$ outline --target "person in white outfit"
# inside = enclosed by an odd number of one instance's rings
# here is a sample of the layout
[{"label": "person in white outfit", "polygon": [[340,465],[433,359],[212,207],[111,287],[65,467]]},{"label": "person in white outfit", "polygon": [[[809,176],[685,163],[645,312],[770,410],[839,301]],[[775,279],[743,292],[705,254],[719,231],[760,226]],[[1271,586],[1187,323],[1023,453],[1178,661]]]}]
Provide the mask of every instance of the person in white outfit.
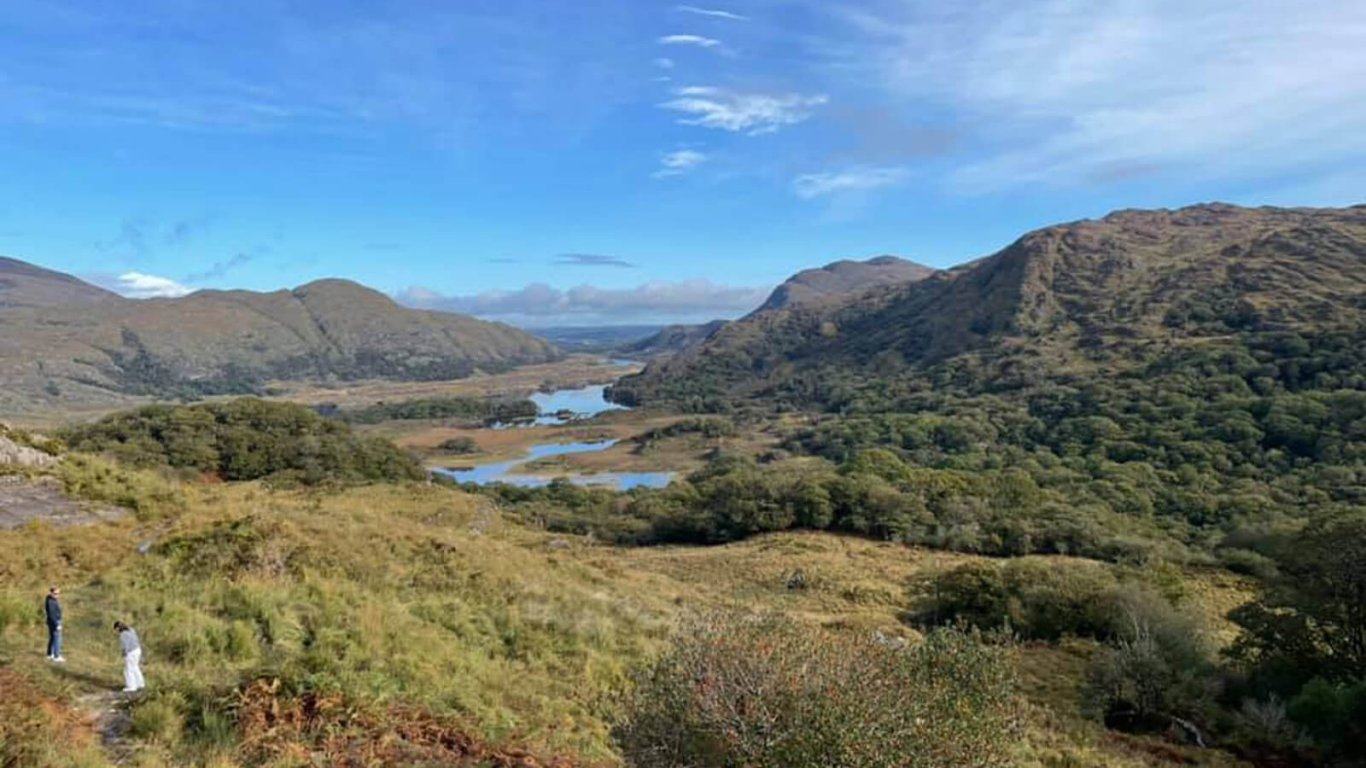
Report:
[{"label": "person in white outfit", "polygon": [[115,622],[114,628],[119,635],[124,664],[125,692],[136,692],[145,688],[145,682],[140,666],[142,650],[139,638],[134,629],[121,622]]}]

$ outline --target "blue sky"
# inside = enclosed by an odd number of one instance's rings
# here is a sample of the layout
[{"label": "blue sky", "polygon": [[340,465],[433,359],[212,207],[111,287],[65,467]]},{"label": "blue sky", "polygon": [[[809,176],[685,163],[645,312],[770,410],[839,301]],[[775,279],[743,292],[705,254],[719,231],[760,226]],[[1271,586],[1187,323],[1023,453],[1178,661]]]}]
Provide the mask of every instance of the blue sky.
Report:
[{"label": "blue sky", "polygon": [[419,2],[130,0],[9,3],[0,25],[0,253],[95,279],[136,296],[204,288],[278,289],[328,275],[356,279],[414,304],[457,309],[530,325],[649,322],[737,315],[791,272],[831,261],[890,253],[943,267],[990,253],[1028,229],[1129,207],[1173,207],[1212,199],[1244,204],[1341,205],[1366,202],[1366,4],[1356,0],[861,0],[729,0],[692,5],[636,0]]}]

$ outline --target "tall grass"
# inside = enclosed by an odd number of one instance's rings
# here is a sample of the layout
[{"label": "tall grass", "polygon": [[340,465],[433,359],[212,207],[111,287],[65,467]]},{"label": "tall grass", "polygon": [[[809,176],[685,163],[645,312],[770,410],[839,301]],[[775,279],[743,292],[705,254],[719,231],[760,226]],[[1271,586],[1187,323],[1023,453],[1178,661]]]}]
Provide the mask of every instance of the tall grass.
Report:
[{"label": "tall grass", "polygon": [[[906,602],[906,582],[918,573],[973,559],[964,555],[920,552],[897,545],[818,534],[783,534],[725,547],[621,550],[530,530],[505,520],[486,498],[422,484],[285,490],[247,484],[177,486],[162,478],[180,497],[163,512],[128,516],[116,522],[58,529],[40,525],[0,533],[0,648],[0,671],[11,670],[58,702],[119,683],[119,657],[110,623],[121,618],[137,628],[144,641],[149,694],[132,708],[132,738],[147,765],[300,764],[289,760],[337,744],[330,734],[345,733],[358,740],[393,739],[455,727],[486,744],[521,747],[544,755],[574,755],[577,764],[616,764],[620,759],[610,733],[636,670],[666,648],[679,618],[715,609],[766,608],[836,633],[911,635],[898,621]],[[245,694],[259,683],[278,686],[279,711],[327,700],[327,721],[311,720],[290,731],[292,741],[261,752],[240,718]],[[42,662],[41,596],[52,581],[65,586],[68,665],[59,668]],[[1099,735],[1080,724],[1077,739],[1104,756]],[[796,567],[804,573],[804,589],[791,589],[790,575]],[[93,462],[77,471],[109,480]],[[1140,764],[1119,758],[1110,765]]]}]

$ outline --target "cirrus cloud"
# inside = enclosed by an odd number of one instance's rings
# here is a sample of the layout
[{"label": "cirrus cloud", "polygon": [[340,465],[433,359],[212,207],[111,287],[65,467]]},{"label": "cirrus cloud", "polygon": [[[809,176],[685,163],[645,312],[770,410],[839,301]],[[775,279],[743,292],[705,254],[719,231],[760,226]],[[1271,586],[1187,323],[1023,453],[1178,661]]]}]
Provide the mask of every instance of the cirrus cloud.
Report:
[{"label": "cirrus cloud", "polygon": [[674,90],[675,98],[658,105],[664,109],[682,113],[689,116],[678,121],[683,124],[757,135],[776,131],[783,127],[803,122],[811,117],[814,109],[827,103],[829,98],[823,94],[807,95],[793,93],[775,94],[744,92],[713,86],[689,86]]},{"label": "cirrus cloud", "polygon": [[734,21],[748,21],[748,17],[728,11],[720,9],[705,8],[688,5],[676,5],[675,10],[680,12],[714,18],[724,19]]},{"label": "cirrus cloud", "polygon": [[673,34],[658,38],[657,43],[664,45],[691,45],[703,48],[713,48],[721,45],[721,41],[711,38],[690,34]]},{"label": "cirrus cloud", "polygon": [[667,153],[659,159],[661,167],[653,175],[657,178],[662,178],[686,174],[699,165],[706,161],[707,157],[704,153],[693,150],[684,149]]},{"label": "cirrus cloud", "polygon": [[1184,179],[1253,178],[1330,171],[1361,160],[1366,143],[1366,4],[1337,0],[1306,3],[1299,0],[1203,0],[1197,4],[1176,0],[985,0],[970,3],[910,4],[896,0],[870,0],[857,5],[823,4],[834,32],[812,46],[842,78],[852,75],[880,90],[887,101],[951,115],[958,124],[978,126],[979,152],[964,159],[947,178],[958,191],[983,192],[1043,183],[1053,185],[1110,183],[1163,173]]},{"label": "cirrus cloud", "polygon": [[792,183],[793,192],[802,199],[808,199],[850,193],[864,193],[899,184],[906,180],[909,172],[903,167],[854,167],[838,171],[804,174],[794,179]]}]

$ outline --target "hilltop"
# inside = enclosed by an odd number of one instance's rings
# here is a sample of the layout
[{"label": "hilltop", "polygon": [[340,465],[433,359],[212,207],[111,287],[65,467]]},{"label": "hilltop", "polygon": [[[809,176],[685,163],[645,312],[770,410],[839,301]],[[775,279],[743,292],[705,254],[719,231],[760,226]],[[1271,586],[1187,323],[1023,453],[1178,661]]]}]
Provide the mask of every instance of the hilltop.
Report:
[{"label": "hilltop", "polygon": [[[833,262],[822,267],[804,270],[790,277],[772,291],[765,302],[746,317],[751,320],[769,313],[795,306],[848,298],[878,287],[906,284],[924,279],[935,273],[936,269],[892,256],[879,256],[866,261],[844,260]],[[690,325],[682,324],[665,327],[647,338],[617,347],[615,351],[620,354],[641,359],[651,359],[671,356],[700,345],[730,323],[724,320],[714,320],[707,323]]]},{"label": "hilltop", "polygon": [[6,257],[0,256],[0,310],[17,307],[55,307],[117,302],[123,299],[117,294],[82,281],[72,276]]},{"label": "hilltop", "polygon": [[758,312],[785,308],[797,304],[839,296],[850,296],[874,287],[915,282],[927,278],[939,270],[894,256],[884,255],[866,261],[840,260],[818,268],[804,270],[792,276],[776,288],[759,308]]},{"label": "hilltop", "polygon": [[380,292],[347,280],[328,279],[269,293],[205,290],[177,299],[128,300],[73,277],[12,260],[0,260],[0,408],[8,413],[119,405],[150,399],[260,391],[268,382],[382,379],[418,381],[461,378],[478,371],[493,371],[557,358],[555,347],[512,327],[455,314],[402,308]]},{"label": "hilltop", "polygon": [[728,323],[724,320],[714,320],[707,323],[693,325],[683,324],[671,325],[646,338],[618,348],[616,352],[631,357],[645,359],[675,354],[702,342]]},{"label": "hilltop", "polygon": [[1101,219],[1054,226],[1031,232],[992,256],[906,284],[883,286],[854,296],[788,305],[734,322],[685,354],[654,365],[616,389],[617,397],[643,401],[696,395],[733,397],[782,388],[799,378],[898,379],[950,363],[980,368],[973,387],[1026,386],[1032,381],[1078,375],[1107,375],[1148,365],[1202,343],[1220,343],[1249,334],[1290,333],[1311,336],[1327,333],[1359,334],[1366,319],[1366,206],[1343,209],[1250,209],[1212,203],[1171,211],[1119,211]]}]

